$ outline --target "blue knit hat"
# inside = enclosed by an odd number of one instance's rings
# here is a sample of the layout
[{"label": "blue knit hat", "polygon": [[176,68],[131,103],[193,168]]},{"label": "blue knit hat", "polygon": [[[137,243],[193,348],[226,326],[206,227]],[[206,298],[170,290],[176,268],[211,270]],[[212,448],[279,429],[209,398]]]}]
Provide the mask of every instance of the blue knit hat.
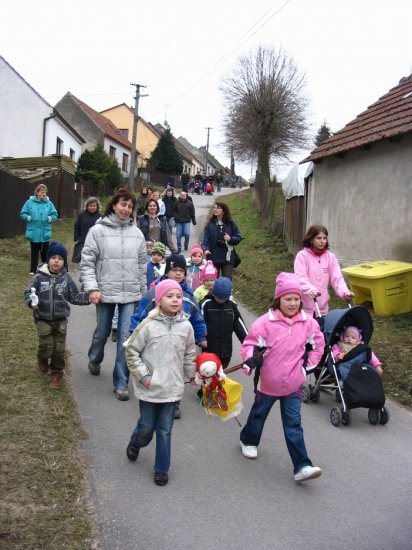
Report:
[{"label": "blue knit hat", "polygon": [[50,242],[48,249],[47,256],[47,262],[48,264],[50,258],[55,255],[58,255],[62,257],[64,261],[64,268],[65,266],[67,270],[68,269],[67,258],[67,249],[62,243],[58,242]]},{"label": "blue knit hat", "polygon": [[217,298],[225,301],[229,299],[232,293],[232,289],[233,287],[232,282],[229,278],[225,277],[219,277],[216,281],[212,289],[212,294]]}]

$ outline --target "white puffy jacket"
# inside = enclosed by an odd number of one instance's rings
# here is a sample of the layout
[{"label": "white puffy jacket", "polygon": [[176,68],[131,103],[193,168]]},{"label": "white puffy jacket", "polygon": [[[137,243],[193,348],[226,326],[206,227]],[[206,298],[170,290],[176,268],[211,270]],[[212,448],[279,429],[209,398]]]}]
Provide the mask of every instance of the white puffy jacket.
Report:
[{"label": "white puffy jacket", "polygon": [[145,240],[143,234],[133,223],[132,219],[122,220],[114,214],[98,219],[94,226],[89,230],[81,256],[80,271],[80,282],[85,292],[91,292],[98,289],[101,294],[101,303],[126,303],[137,302],[146,291],[147,254]]}]

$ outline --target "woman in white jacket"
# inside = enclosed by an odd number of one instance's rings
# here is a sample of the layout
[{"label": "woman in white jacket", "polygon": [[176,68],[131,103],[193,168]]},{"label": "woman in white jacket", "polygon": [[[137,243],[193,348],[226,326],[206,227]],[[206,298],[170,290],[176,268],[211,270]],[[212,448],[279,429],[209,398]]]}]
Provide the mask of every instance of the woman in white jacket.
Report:
[{"label": "woman in white jacket", "polygon": [[129,400],[128,389],[129,371],[126,364],[123,342],[129,335],[130,320],[136,305],[146,291],[146,246],[143,234],[133,223],[133,215],[136,199],[129,191],[121,191],[113,196],[107,206],[103,217],[89,230],[82,253],[80,268],[80,281],[84,291],[89,293],[90,302],[96,304],[97,316],[97,324],[88,353],[90,373],[95,376],[99,375],[104,356],[104,348],[111,331],[112,320],[117,303],[119,311],[117,347],[113,376],[114,391],[117,398],[122,401]]}]

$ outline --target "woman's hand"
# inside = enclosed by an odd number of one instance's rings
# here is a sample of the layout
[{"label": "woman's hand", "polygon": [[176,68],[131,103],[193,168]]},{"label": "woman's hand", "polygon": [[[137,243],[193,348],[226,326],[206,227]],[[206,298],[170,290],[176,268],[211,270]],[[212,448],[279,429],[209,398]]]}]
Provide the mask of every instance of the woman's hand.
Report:
[{"label": "woman's hand", "polygon": [[230,235],[226,233],[225,233],[223,237],[224,240],[226,241],[230,241],[231,239],[231,235]]},{"label": "woman's hand", "polygon": [[211,251],[207,250],[205,250],[204,253],[205,257],[206,256],[211,254]]},{"label": "woman's hand", "polygon": [[93,304],[98,304],[100,301],[101,297],[101,293],[97,290],[89,293],[89,302]]}]

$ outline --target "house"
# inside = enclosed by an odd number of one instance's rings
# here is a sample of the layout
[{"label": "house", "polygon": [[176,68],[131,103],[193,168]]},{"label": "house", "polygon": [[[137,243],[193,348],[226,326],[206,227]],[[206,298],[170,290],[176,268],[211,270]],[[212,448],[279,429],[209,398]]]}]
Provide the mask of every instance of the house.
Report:
[{"label": "house", "polygon": [[101,144],[110,157],[117,160],[122,175],[125,179],[129,177],[132,144],[114,124],[111,120],[93,109],[69,92],[55,105],[56,111],[62,115],[85,139],[85,145],[83,149],[93,150],[97,144]]},{"label": "house", "polygon": [[[136,136],[137,166],[140,168],[145,168],[148,160],[156,147],[160,138],[160,134],[152,124],[148,123],[139,115],[138,119]],[[132,142],[133,138],[134,109],[123,103],[122,104],[109,108],[100,113],[112,121],[112,122],[128,140]]]},{"label": "house", "polygon": [[[206,174],[208,175],[216,173],[214,172],[219,172],[224,175],[225,169],[224,167],[208,150],[207,155],[207,165]],[[198,148],[199,153],[204,160],[202,161],[205,162],[206,156],[206,147],[202,146],[203,147]]]},{"label": "house", "polygon": [[0,80],[1,84],[0,107],[1,130],[0,135],[0,157],[37,157],[42,157],[52,155],[64,155],[76,162],[80,156],[84,140],[80,133],[33,88],[4,58],[0,56]]},{"label": "house", "polygon": [[386,260],[412,261],[412,75],[400,80],[399,84],[386,93],[353,120],[314,150],[301,163],[313,161],[313,174],[307,185],[307,212],[306,227],[318,222],[327,227],[332,248],[343,265],[352,265],[363,261]]},{"label": "house", "polygon": [[191,144],[185,137],[179,136],[178,141],[185,149],[191,153],[192,157],[192,165],[191,169],[186,169],[187,173],[194,175],[198,173],[198,172],[202,173],[204,169],[204,157],[202,158],[200,153],[198,149]]}]

